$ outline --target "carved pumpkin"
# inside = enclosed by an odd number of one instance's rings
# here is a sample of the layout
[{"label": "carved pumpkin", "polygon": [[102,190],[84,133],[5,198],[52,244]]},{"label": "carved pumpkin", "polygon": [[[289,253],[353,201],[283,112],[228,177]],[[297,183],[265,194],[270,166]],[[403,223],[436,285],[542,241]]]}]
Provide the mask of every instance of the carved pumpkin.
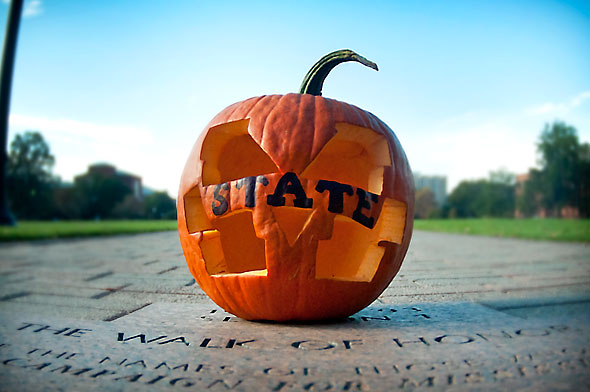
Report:
[{"label": "carved pumpkin", "polygon": [[216,116],[206,127],[193,147],[183,172],[178,198],[178,224],[181,244],[191,273],[204,292],[222,308],[242,318],[287,321],[345,317],[360,310],[375,300],[388,285],[400,268],[411,238],[414,194],[413,179],[406,157],[394,133],[374,115],[349,104],[321,97],[322,83],[329,71],[343,61],[357,61],[377,69],[376,65],[349,50],[333,52],[321,59],[306,76],[300,94],[260,96],[231,105]]}]

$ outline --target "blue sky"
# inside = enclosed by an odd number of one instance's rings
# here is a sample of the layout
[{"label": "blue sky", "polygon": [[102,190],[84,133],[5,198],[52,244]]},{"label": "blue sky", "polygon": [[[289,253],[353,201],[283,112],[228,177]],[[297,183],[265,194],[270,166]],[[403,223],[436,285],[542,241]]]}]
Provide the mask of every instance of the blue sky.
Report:
[{"label": "blue sky", "polygon": [[[146,186],[167,191],[175,197],[183,165],[197,136],[212,117],[228,105],[253,96],[296,92],[305,73],[321,56],[337,49],[351,48],[379,65],[379,73],[351,62],[335,68],[324,85],[323,96],[352,103],[377,115],[396,132],[415,172],[447,175],[450,189],[461,180],[486,177],[489,171],[503,168],[519,174],[536,165],[535,144],[545,123],[560,119],[576,127],[582,141],[590,141],[590,2],[540,1],[250,1],[120,1],[28,0],[21,26],[11,108],[10,135],[30,129],[42,131],[56,157],[55,172],[65,180],[85,171],[88,164],[107,160],[123,170],[141,175]],[[0,20],[6,21],[8,5],[0,2]]]}]

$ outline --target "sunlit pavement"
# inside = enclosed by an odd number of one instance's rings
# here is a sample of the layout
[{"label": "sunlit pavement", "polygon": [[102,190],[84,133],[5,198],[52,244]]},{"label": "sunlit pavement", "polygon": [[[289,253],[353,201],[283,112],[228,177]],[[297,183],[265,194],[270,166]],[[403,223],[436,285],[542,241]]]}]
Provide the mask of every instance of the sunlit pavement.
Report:
[{"label": "sunlit pavement", "polygon": [[416,232],[402,269],[382,296],[369,307],[346,320],[310,325],[282,325],[244,321],[222,311],[203,294],[188,272],[175,231],[108,238],[31,242],[0,245],[0,390],[81,390],[176,389],[213,390],[353,390],[524,388],[534,390],[587,389],[590,382],[590,326],[590,246],[584,245]]}]

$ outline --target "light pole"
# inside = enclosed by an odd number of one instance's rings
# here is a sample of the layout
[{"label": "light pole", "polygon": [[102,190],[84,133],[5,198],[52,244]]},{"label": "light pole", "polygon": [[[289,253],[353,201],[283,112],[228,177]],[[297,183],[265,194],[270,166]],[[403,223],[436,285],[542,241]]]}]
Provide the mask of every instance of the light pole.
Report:
[{"label": "light pole", "polygon": [[0,225],[15,225],[15,220],[8,208],[6,196],[6,170],[7,148],[11,89],[15,55],[17,39],[23,4],[23,0],[12,0],[10,6],[7,23],[1,67],[0,84],[0,146],[2,149],[0,155]]}]

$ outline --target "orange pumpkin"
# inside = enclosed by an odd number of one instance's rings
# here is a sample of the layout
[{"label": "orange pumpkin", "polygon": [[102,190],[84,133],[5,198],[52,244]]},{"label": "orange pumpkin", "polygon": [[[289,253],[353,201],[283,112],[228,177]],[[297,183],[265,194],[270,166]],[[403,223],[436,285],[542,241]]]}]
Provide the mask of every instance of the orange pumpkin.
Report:
[{"label": "orange pumpkin", "polygon": [[413,179],[407,159],[396,137],[389,127],[372,114],[347,103],[321,97],[323,79],[335,65],[344,61],[357,61],[376,69],[375,65],[350,50],[333,52],[321,59],[306,76],[300,94],[274,95],[251,98],[227,107],[209,123],[194,145],[183,172],[178,197],[178,224],[181,244],[191,273],[204,292],[222,308],[242,318],[283,321],[339,318],[355,313],[374,301],[389,284],[400,268],[411,238],[414,195]]}]

